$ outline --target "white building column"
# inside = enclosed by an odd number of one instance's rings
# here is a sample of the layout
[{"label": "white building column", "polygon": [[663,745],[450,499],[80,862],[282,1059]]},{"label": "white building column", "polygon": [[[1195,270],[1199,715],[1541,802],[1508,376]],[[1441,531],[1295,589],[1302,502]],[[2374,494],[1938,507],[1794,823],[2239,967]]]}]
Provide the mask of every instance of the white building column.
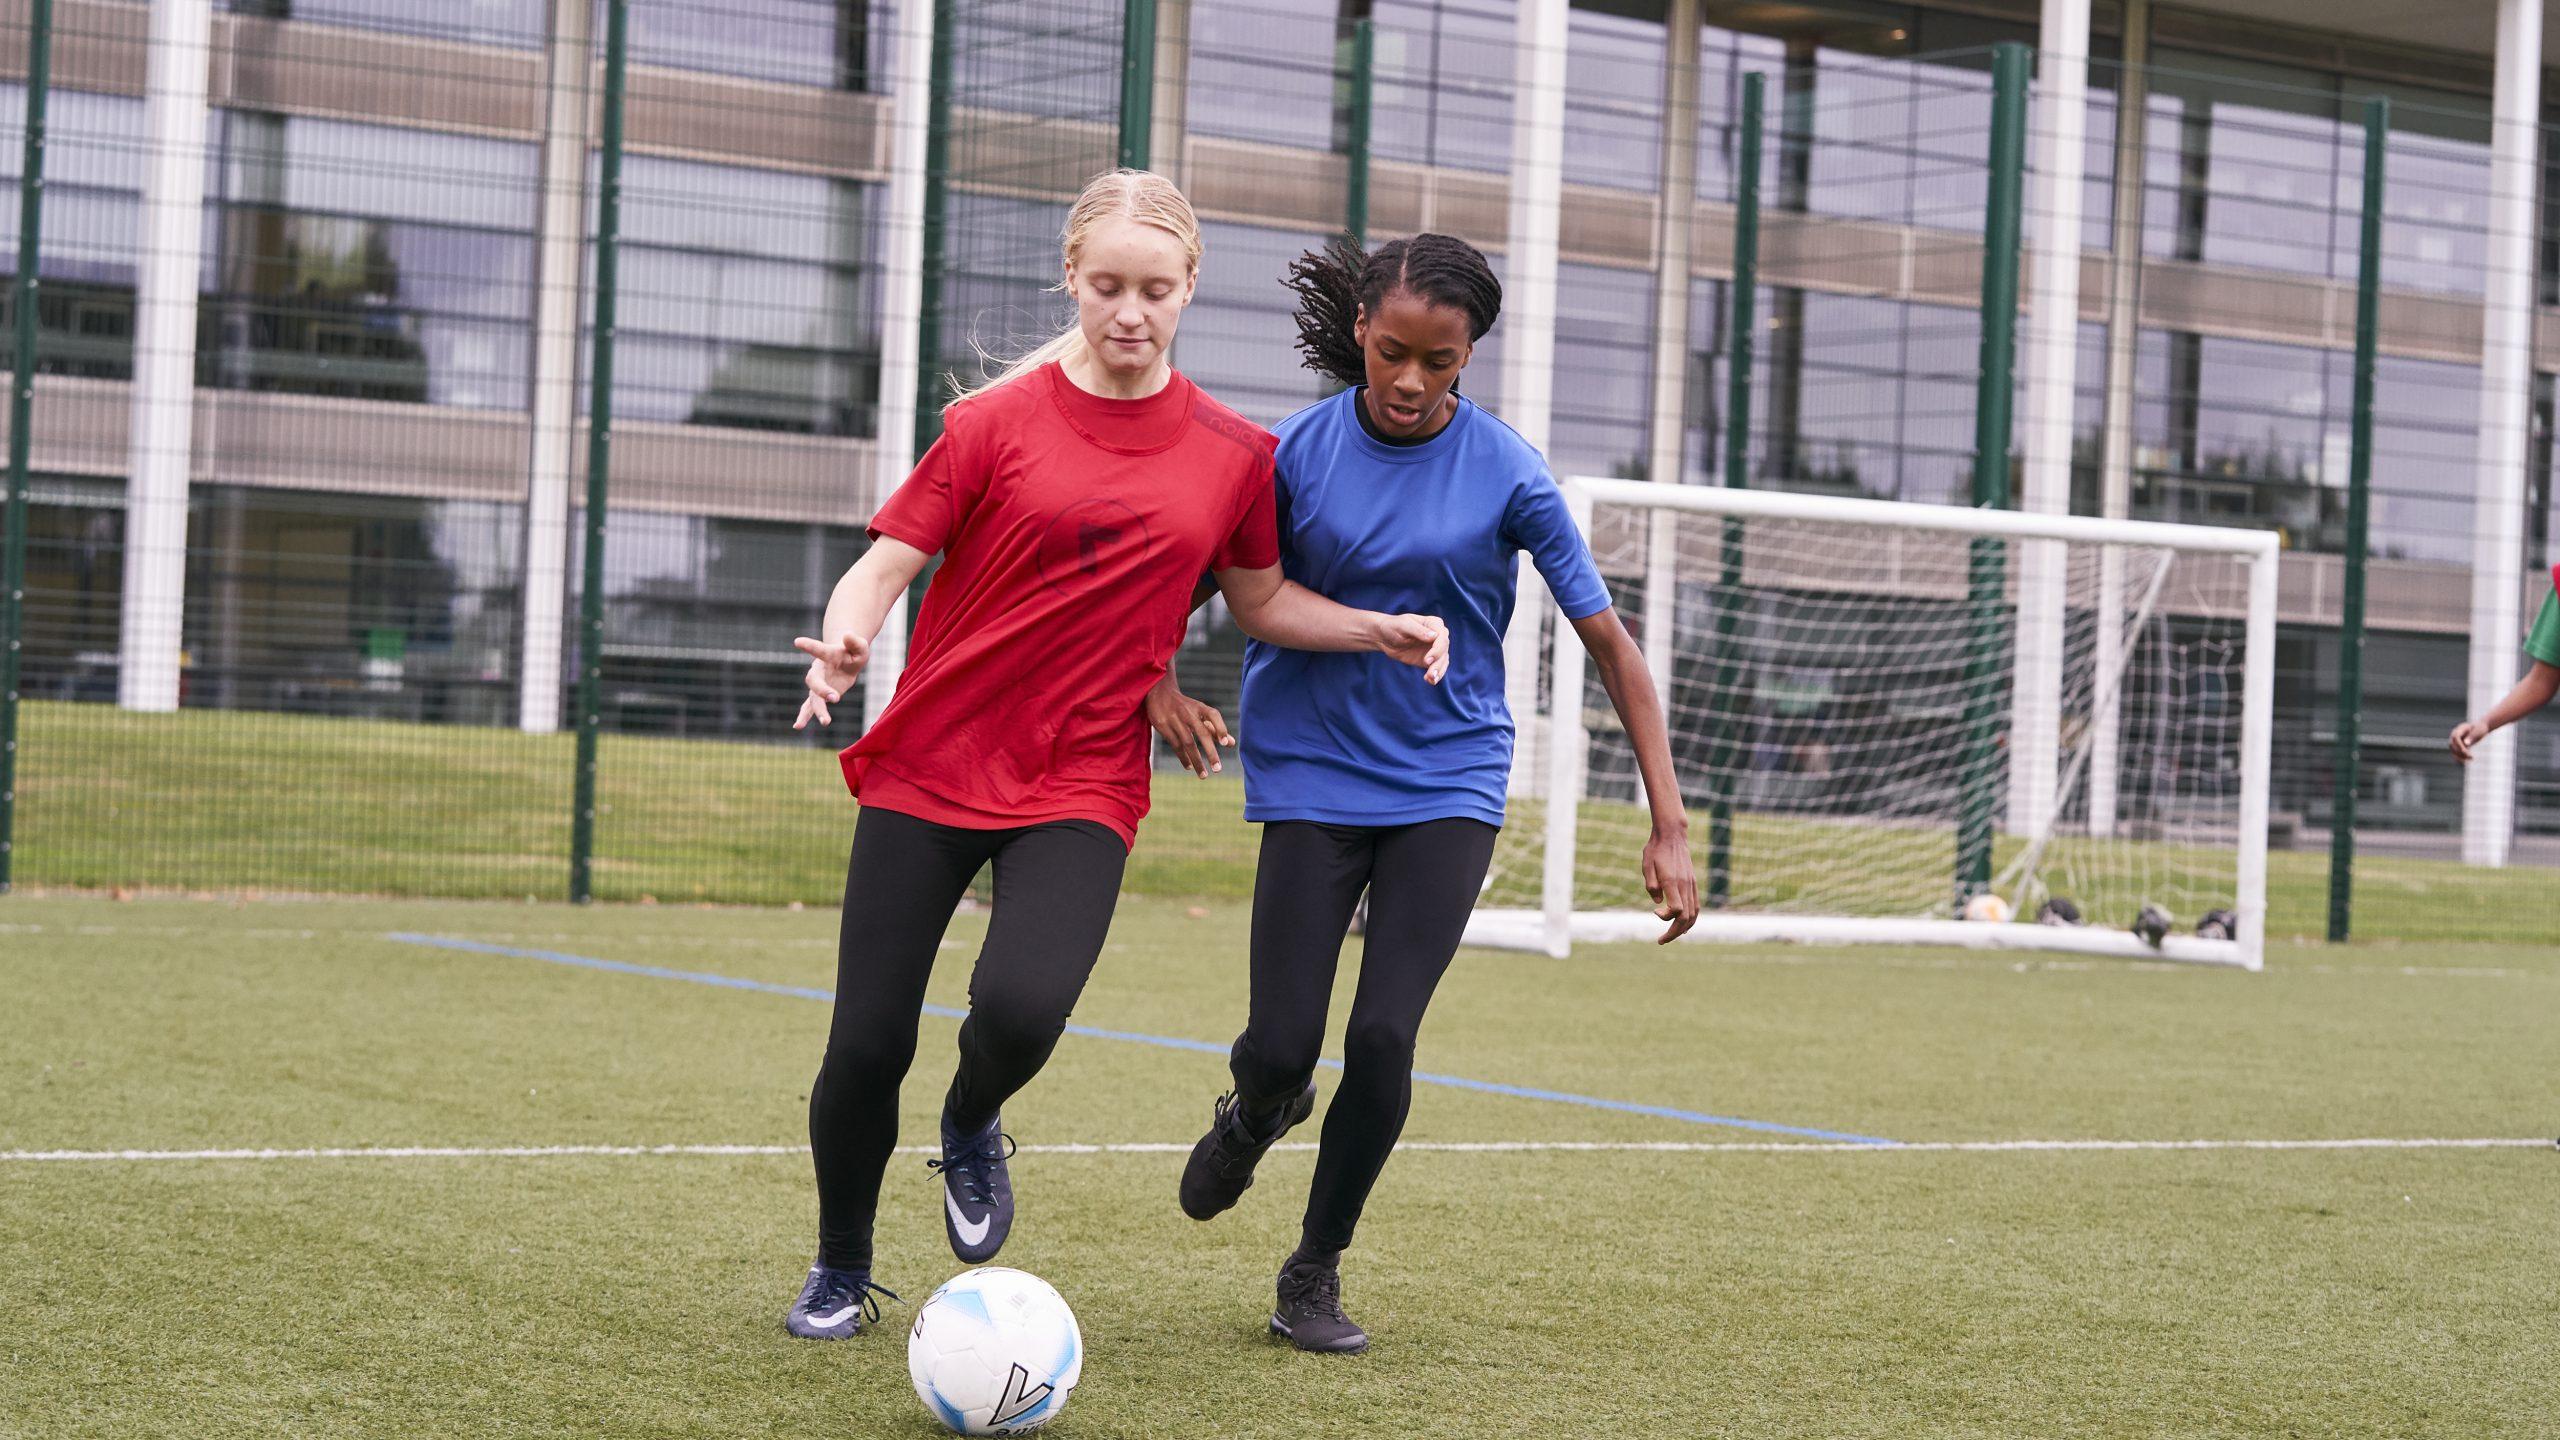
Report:
[{"label": "white building column", "polygon": [[[1514,108],[1503,314],[1502,419],[1543,453],[1550,441],[1561,199],[1566,56],[1569,34],[1567,0],[1520,0],[1515,30]],[[1519,560],[1518,602],[1503,642],[1507,700],[1517,728],[1510,785],[1513,793],[1536,793],[1544,770],[1535,760],[1543,746],[1544,723],[1535,713],[1541,628],[1546,590],[1526,555]],[[1579,705],[1580,696],[1558,696],[1558,706]]]},{"label": "white building column", "polygon": [[[1683,484],[1697,151],[1699,126],[1699,0],[1670,0],[1665,23],[1665,101],[1655,247],[1655,291],[1648,475],[1657,484]],[[1642,645],[1649,672],[1667,709],[1672,692],[1678,603],[1677,513],[1659,510],[1651,517],[1644,588]]]},{"label": "white building column", "polygon": [[551,0],[545,73],[545,123],[537,220],[537,255],[523,580],[523,619],[519,687],[519,729],[545,735],[559,729],[562,712],[569,514],[579,432],[578,387],[589,168],[595,100],[591,25],[594,6],[587,0]]},{"label": "white building column", "polygon": [[[2078,322],[2090,0],[2045,0],[2042,9],[2036,102],[2030,113],[2034,134],[2026,213],[2031,291],[2022,359],[2026,378],[2023,486],[2018,508],[2031,513],[2067,514],[2070,507],[2077,326]],[[2009,751],[2008,831],[2023,836],[2042,834],[2052,820],[2058,774],[2069,555],[2060,542],[2029,540],[2020,545],[2019,619]]]},{"label": "white building column", "polygon": [[[854,507],[866,518],[894,492],[913,468],[919,382],[926,152],[931,109],[930,68],[934,18],[933,0],[899,0],[890,84],[889,185],[883,214],[882,357],[872,494]],[[879,719],[894,694],[907,657],[908,603],[902,595],[882,623],[864,678],[863,722],[866,730]]]},{"label": "white building column", "polygon": [[[2123,0],[2122,66],[2118,80],[2109,277],[2106,370],[2101,468],[2100,515],[2111,520],[2129,517],[2132,467],[2147,132],[2149,0]],[[2114,835],[2118,822],[2122,689],[2104,682],[2124,661],[2125,556],[2112,546],[2101,556],[2094,671],[2101,679],[2089,739],[2089,834],[2097,839]]]},{"label": "white building column", "polygon": [[210,0],[154,0],[149,17],[145,127],[148,158],[144,181],[130,417],[119,694],[124,709],[173,712],[179,704],[202,241],[212,15]]},{"label": "white building column", "polygon": [[[2498,0],[2490,192],[2483,319],[2484,338],[2470,624],[2468,715],[2482,715],[2510,688],[2520,667],[2519,648],[2524,626],[2522,573],[2524,492],[2534,310],[2533,263],[2538,207],[2539,86],[2543,43],[2543,0]],[[2471,865],[2503,866],[2507,861],[2513,833],[2517,773],[2516,730],[2510,726],[2482,743],[2464,774],[2463,859]]]},{"label": "white building column", "polygon": [[1149,144],[1151,169],[1181,185],[1188,182],[1184,160],[1184,138],[1187,132],[1187,108],[1192,0],[1158,0]]}]

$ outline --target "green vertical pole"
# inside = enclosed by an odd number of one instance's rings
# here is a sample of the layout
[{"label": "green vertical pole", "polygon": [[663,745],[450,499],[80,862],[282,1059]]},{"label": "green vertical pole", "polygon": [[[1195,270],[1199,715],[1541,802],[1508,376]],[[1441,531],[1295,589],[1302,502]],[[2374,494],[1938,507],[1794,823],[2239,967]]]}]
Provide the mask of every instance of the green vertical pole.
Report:
[{"label": "green vertical pole", "polygon": [[582,904],[591,900],[604,622],[606,512],[608,499],[624,108],[626,85],[628,0],[607,0],[606,74],[603,111],[592,352],[577,703],[577,742],[573,815],[570,900]]},{"label": "green vertical pole", "polygon": [[933,32],[929,49],[928,108],[921,243],[917,390],[912,452],[920,458],[940,436],[942,404],[949,398],[943,387],[942,312],[947,266],[949,187],[954,0],[935,0]]},{"label": "green vertical pole", "polygon": [[1149,169],[1156,45],[1156,0],[1124,0],[1124,10],[1117,162],[1122,168]]},{"label": "green vertical pole", "polygon": [[[952,108],[956,0],[933,0],[933,30],[928,52],[926,147],[920,254],[916,396],[911,453],[919,460],[943,434],[942,409],[950,397],[942,347],[944,298],[947,286],[951,152],[953,139]],[[906,622],[910,634],[920,614],[923,598],[938,562],[929,562],[907,589]]]},{"label": "green vertical pole", "polygon": [[2340,635],[2340,666],[2327,939],[2336,944],[2350,939],[2355,828],[2360,774],[2368,535],[2384,174],[2389,107],[2387,98],[2374,97],[2365,106],[2364,186],[2362,200],[2344,591]]},{"label": "green vertical pole", "polygon": [[1352,245],[1365,251],[1369,227],[1374,71],[1374,26],[1369,18],[1354,21],[1350,42],[1347,108],[1345,234]]},{"label": "green vertical pole", "polygon": [[[1728,299],[1727,388],[1723,474],[1726,488],[1746,488],[1756,344],[1761,162],[1766,76],[1756,72],[1745,75],[1738,147],[1732,278]],[[1736,755],[1737,697],[1740,691],[1735,639],[1742,572],[1743,522],[1730,518],[1723,523],[1720,580],[1713,596],[1715,641],[1712,713],[1721,717],[1710,752],[1710,824],[1706,904],[1721,909],[1730,901],[1732,870],[1732,767]]]},{"label": "green vertical pole", "polygon": [[[2022,190],[2030,53],[2024,45],[2009,42],[1995,50],[1993,107],[1981,293],[1981,332],[1972,502],[1978,509],[2010,506],[2011,426],[2020,269]],[[1968,582],[1971,654],[1967,667],[1970,764],[1962,780],[1954,885],[1957,910],[1991,884],[1996,779],[2001,754],[2002,656],[2007,640],[2005,541],[1981,536],[1970,543]]]},{"label": "green vertical pole", "polygon": [[4,542],[0,540],[0,894],[9,893],[13,883],[14,827],[29,498],[32,405],[34,390],[43,176],[52,29],[52,0],[34,0],[31,11],[25,124],[22,145],[20,228],[13,299],[15,324]]}]

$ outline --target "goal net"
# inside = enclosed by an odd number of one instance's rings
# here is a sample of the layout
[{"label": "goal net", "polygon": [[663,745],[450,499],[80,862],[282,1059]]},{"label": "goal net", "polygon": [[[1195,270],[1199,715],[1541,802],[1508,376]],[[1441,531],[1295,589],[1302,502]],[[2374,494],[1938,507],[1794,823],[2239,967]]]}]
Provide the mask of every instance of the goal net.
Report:
[{"label": "goal net", "polygon": [[[1639,637],[1667,713],[1673,764],[1706,910],[1692,939],[1949,944],[2144,956],[2258,967],[2262,961],[2277,537],[2264,532],[1612,480],[1573,480],[1566,487],[1621,614]],[[1537,712],[1522,715],[1509,825],[1470,938],[1566,954],[1573,940],[1649,939],[1660,932],[1640,879],[1650,814],[1632,746],[1579,642],[1548,602]]]}]

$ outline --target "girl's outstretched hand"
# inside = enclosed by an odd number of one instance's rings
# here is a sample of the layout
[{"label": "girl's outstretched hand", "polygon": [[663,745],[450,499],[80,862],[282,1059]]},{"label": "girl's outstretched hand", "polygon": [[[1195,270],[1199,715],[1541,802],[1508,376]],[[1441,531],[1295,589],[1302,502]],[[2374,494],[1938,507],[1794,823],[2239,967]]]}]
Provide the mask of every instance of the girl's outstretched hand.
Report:
[{"label": "girl's outstretched hand", "polygon": [[823,726],[831,724],[830,705],[840,702],[859,676],[867,660],[869,643],[849,634],[832,644],[807,637],[795,637],[794,647],[813,658],[804,682],[808,691],[792,728],[802,731],[813,717]]}]

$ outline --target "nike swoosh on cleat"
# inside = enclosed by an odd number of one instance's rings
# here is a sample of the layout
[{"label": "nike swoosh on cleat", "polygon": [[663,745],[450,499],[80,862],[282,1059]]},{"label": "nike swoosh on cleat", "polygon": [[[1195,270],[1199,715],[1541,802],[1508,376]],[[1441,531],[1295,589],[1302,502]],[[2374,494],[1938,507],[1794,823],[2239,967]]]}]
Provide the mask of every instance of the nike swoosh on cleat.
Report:
[{"label": "nike swoosh on cleat", "polygon": [[973,1224],[963,1215],[956,1199],[946,1190],[945,1197],[947,1210],[956,1234],[964,1244],[973,1246],[983,1243],[991,1227],[993,1214],[981,1218]]},{"label": "nike swoosh on cleat", "polygon": [[807,1318],[812,1325],[822,1328],[832,1328],[857,1312],[859,1305],[850,1305],[832,1314],[823,1316],[812,1313]]}]

